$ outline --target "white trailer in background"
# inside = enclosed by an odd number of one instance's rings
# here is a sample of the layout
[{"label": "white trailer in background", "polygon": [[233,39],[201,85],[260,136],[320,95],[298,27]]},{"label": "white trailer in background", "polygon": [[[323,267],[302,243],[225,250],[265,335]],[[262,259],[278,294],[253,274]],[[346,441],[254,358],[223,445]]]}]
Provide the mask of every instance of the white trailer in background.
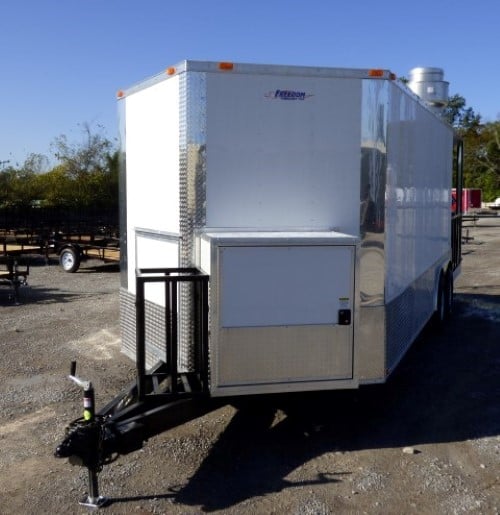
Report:
[{"label": "white trailer in background", "polygon": [[[433,314],[443,319],[451,309],[453,280],[460,267],[460,239],[452,228],[451,198],[454,142],[453,130],[437,113],[441,97],[431,99],[431,107],[387,71],[185,61],[161,74],[118,94],[124,161],[122,179],[122,265],[121,308],[123,351],[136,356],[136,269],[194,267],[210,277],[208,355],[202,363],[212,397],[349,388],[385,381]],[[144,322],[145,366],[174,359],[179,372],[192,370],[195,351],[191,337],[196,331],[189,288],[179,285],[180,297],[175,314],[179,319],[179,350],[167,357],[164,289],[157,284],[146,286]],[[435,69],[417,69],[417,87],[435,97],[446,85]]]}]

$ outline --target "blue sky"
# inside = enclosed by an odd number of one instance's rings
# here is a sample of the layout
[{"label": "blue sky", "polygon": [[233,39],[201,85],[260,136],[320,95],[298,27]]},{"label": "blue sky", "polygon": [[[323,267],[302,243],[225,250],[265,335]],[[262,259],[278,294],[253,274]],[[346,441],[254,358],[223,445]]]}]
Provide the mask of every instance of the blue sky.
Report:
[{"label": "blue sky", "polygon": [[460,93],[485,120],[492,121],[500,118],[500,39],[498,30],[500,7],[498,0],[420,0],[411,3],[392,0],[255,0],[251,1],[205,0],[5,0],[0,7],[0,161],[10,160],[10,164],[22,163],[29,152],[50,155],[50,144],[62,133],[76,143],[81,137],[80,125],[103,126],[104,134],[112,140],[117,135],[116,92],[185,59],[343,67],[388,68],[401,77],[415,66],[436,66],[444,68],[451,94]]}]

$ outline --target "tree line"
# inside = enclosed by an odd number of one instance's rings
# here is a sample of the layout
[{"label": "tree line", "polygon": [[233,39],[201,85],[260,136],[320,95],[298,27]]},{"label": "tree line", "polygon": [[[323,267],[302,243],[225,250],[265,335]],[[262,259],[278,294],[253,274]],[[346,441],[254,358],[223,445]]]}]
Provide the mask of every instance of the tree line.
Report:
[{"label": "tree line", "polygon": [[445,115],[463,141],[464,145],[464,187],[469,188],[477,188],[482,190],[482,201],[491,202],[500,196],[500,121],[488,122],[483,122],[480,114],[475,113],[473,108],[467,107],[465,98],[457,94],[451,97],[446,108]]},{"label": "tree line", "polygon": [[[71,143],[65,135],[57,137],[50,148],[57,163],[48,170],[45,170],[48,160],[44,155],[30,154],[21,166],[6,166],[0,173],[0,207],[32,207],[92,209],[118,209],[119,152],[115,145],[99,132],[94,132],[88,124],[82,124],[83,139],[77,143]],[[464,98],[458,94],[451,97],[445,112],[445,116],[464,142],[464,187],[481,189],[483,201],[491,201],[500,196],[500,121],[490,122],[483,122],[481,116],[468,106]]]},{"label": "tree line", "polygon": [[84,124],[82,128],[83,138],[79,143],[71,143],[65,135],[57,137],[50,147],[56,163],[47,170],[49,159],[41,154],[30,154],[21,165],[5,167],[0,173],[0,208],[25,208],[30,207],[91,209],[118,209],[119,152],[114,144],[99,132],[94,132],[88,124]]}]

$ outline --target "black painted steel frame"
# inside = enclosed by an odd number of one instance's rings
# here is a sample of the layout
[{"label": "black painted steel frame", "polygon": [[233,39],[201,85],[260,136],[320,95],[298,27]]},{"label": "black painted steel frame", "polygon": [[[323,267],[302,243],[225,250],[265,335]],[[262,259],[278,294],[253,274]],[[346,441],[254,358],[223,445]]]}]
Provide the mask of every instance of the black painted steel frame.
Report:
[{"label": "black painted steel frame", "polygon": [[[85,416],[71,423],[67,428],[64,440],[57,448],[55,453],[56,457],[67,457],[74,463],[88,468],[88,494],[81,504],[95,508],[108,501],[99,495],[97,475],[102,466],[113,461],[115,456],[132,452],[141,448],[147,439],[171,428],[203,415],[217,408],[220,404],[209,397],[208,350],[208,283],[209,277],[195,268],[152,268],[137,270],[136,289],[137,376],[135,381],[97,413],[89,418]],[[161,361],[147,373],[145,367],[146,343],[146,315],[145,286],[150,283],[165,283],[165,342],[166,362]],[[195,361],[193,370],[179,373],[177,360],[179,341],[178,318],[180,283],[189,283],[193,285],[193,321],[194,331],[192,344],[195,351]],[[91,383],[76,378],[78,384],[91,389]],[[76,364],[72,364],[70,379],[75,375]]]},{"label": "black painted steel frame", "polygon": [[456,202],[455,213],[452,214],[452,229],[451,239],[452,255],[452,265],[454,270],[460,265],[461,261],[462,229],[463,206],[462,205],[463,173],[463,144],[462,140],[458,139],[455,142],[455,157],[453,179],[454,184],[453,185],[456,189]]},{"label": "black painted steel frame", "polygon": [[193,309],[194,327],[195,331],[193,345],[195,353],[194,373],[200,384],[198,393],[209,393],[208,376],[208,275],[203,274],[196,268],[149,268],[147,269],[138,269],[136,273],[136,356],[138,401],[144,400],[146,395],[146,381],[148,377],[146,373],[146,331],[145,286],[151,283],[164,283],[165,287],[166,353],[166,372],[171,380],[170,393],[175,395],[180,393],[178,363],[179,334],[178,325],[178,296],[180,283],[192,283],[194,290]]}]

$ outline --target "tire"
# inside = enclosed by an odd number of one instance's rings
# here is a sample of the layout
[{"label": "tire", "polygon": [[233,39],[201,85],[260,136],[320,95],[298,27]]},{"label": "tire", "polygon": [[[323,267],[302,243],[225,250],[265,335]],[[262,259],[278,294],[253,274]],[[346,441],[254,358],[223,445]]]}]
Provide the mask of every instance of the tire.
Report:
[{"label": "tire", "polygon": [[434,321],[436,327],[441,327],[444,323],[447,317],[446,315],[447,309],[447,298],[448,300],[447,291],[446,280],[444,274],[441,274],[439,280],[437,298],[437,303],[436,310],[433,317]]},{"label": "tire", "polygon": [[446,274],[446,299],[445,314],[445,318],[448,319],[452,316],[453,311],[454,297],[453,271],[449,268]]},{"label": "tire", "polygon": [[453,275],[450,269],[445,274],[441,273],[439,281],[437,303],[436,310],[433,317],[435,324],[438,328],[443,326],[451,316],[453,307]]},{"label": "tire", "polygon": [[75,248],[68,247],[63,249],[60,253],[59,258],[59,262],[64,271],[69,273],[73,273],[77,271],[80,265],[80,256]]}]

